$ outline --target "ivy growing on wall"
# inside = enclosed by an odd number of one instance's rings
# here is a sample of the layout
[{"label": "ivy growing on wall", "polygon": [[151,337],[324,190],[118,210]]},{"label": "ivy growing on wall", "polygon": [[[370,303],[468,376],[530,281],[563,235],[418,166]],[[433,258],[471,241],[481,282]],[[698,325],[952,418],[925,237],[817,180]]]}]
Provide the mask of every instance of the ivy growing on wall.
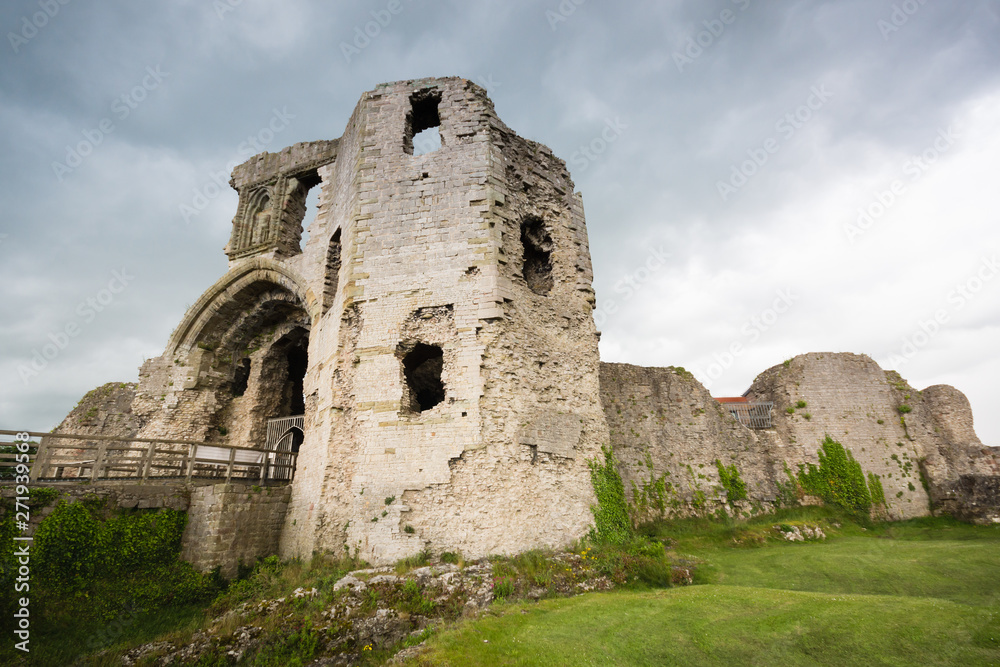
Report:
[{"label": "ivy growing on wall", "polygon": [[591,508],[595,521],[595,525],[591,532],[591,537],[594,541],[615,544],[624,544],[633,537],[633,527],[628,511],[623,482],[617,467],[612,446],[602,447],[603,455],[588,461],[592,483],[597,501]]},{"label": "ivy growing on wall", "polygon": [[748,497],[745,483],[741,478],[738,469],[734,463],[727,467],[718,459],[715,460],[721,484],[727,492],[727,498],[730,506],[734,506],[735,502],[741,500],[746,500]]},{"label": "ivy growing on wall", "polygon": [[872,504],[886,506],[886,501],[882,484],[878,475],[870,472],[867,474],[868,480],[868,486],[870,491]]},{"label": "ivy growing on wall", "polygon": [[[806,493],[821,497],[825,502],[838,505],[853,511],[864,512],[870,511],[873,501],[873,490],[875,502],[884,502],[884,493],[877,476],[868,475],[868,483],[860,464],[855,460],[851,452],[827,435],[818,452],[819,466],[811,464],[800,465],[797,480]],[[875,488],[870,489],[868,484],[875,481]]]},{"label": "ivy growing on wall", "polygon": [[677,496],[671,484],[666,481],[668,471],[656,478],[651,454],[647,451],[645,457],[645,464],[649,472],[649,479],[642,481],[641,486],[632,481],[632,494],[631,513],[634,524],[646,518],[650,510],[656,510],[661,518],[665,516],[668,496]]}]

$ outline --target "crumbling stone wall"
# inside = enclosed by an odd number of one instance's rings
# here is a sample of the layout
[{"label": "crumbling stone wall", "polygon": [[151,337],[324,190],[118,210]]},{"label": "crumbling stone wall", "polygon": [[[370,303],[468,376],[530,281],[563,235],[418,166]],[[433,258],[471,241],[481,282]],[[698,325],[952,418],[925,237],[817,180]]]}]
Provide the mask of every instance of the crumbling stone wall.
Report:
[{"label": "crumbling stone wall", "polygon": [[[460,78],[389,83],[363,97],[340,143],[338,160],[321,171],[324,202],[310,239],[340,237],[339,297],[311,331],[310,365],[316,350],[333,391],[317,395],[318,433],[302,445],[303,477],[298,477],[284,537],[285,553],[295,553],[311,542],[301,533],[315,531],[314,546],[337,550],[346,546],[372,561],[392,560],[426,548],[458,550],[471,556],[563,543],[583,534],[590,522],[591,489],[585,460],[605,438],[603,416],[593,399],[597,388],[596,332],[590,317],[594,297],[582,210],[564,165],[545,148],[518,138],[500,122],[483,90]],[[414,388],[407,385],[407,355],[420,346],[439,350],[444,400],[423,411],[414,410]],[[551,285],[545,295],[532,291],[524,277],[520,226],[530,216],[539,221],[547,238]],[[443,147],[418,157],[407,151],[417,106],[434,99]],[[551,421],[554,416],[570,424],[558,446],[521,441],[536,420]],[[313,453],[325,448],[326,469],[317,470]]]},{"label": "crumbling stone wall", "polygon": [[131,411],[137,387],[136,383],[109,382],[86,393],[73,409],[52,432],[59,433],[66,433],[123,437],[134,437],[141,425],[137,416]]},{"label": "crumbling stone wall", "polygon": [[[787,471],[796,472],[802,464],[818,464],[818,451],[827,435],[849,449],[865,471],[878,474],[884,488],[889,518],[902,519],[942,511],[984,522],[1000,516],[1000,497],[996,496],[999,457],[996,448],[984,448],[975,434],[968,399],[952,387],[938,385],[918,392],[893,371],[884,371],[868,356],[839,353],[813,353],[799,356],[759,374],[748,393],[749,400],[774,402],[773,429],[750,430],[734,420],[693,377],[681,369],[644,368],[620,364],[601,364],[601,397],[623,478],[632,500],[653,481],[662,479],[668,484],[668,513],[713,512],[726,498],[714,462],[736,466],[747,485],[750,510],[765,509],[777,500],[778,485],[788,482]],[[648,507],[645,517],[656,517],[656,507]]]},{"label": "crumbling stone wall", "polygon": [[[142,421],[132,408],[136,393],[137,385],[133,383],[110,382],[87,392],[53,432],[66,434],[101,435],[126,438],[135,436],[141,427]],[[40,442],[43,454],[46,447],[54,444],[62,446],[82,445],[86,443],[84,439],[78,443],[74,440],[50,438],[43,437]],[[76,456],[78,460],[93,459],[93,451],[64,449],[57,452],[60,458]],[[65,466],[60,475],[64,477],[75,477],[80,470],[71,466]]]},{"label": "crumbling stone wall", "polygon": [[[906,518],[929,514],[929,499],[920,477],[920,464],[936,441],[933,420],[925,413],[919,393],[897,378],[891,384],[886,373],[870,358],[864,355],[823,353],[812,353],[795,357],[789,363],[776,366],[759,375],[750,389],[750,397],[775,402],[775,429],[780,439],[788,444],[786,460],[793,470],[801,463],[818,463],[817,452],[823,439],[828,435],[851,451],[864,470],[878,474],[882,481],[891,518]],[[912,406],[912,413],[899,412],[903,405]],[[807,403],[805,408],[794,408],[799,401]]]},{"label": "crumbling stone wall", "polygon": [[[284,555],[307,555],[315,549],[351,549],[373,562],[390,561],[428,548],[458,550],[472,556],[562,544],[582,535],[590,524],[592,495],[586,462],[607,439],[605,419],[598,403],[598,362],[591,269],[582,204],[563,163],[543,146],[520,138],[499,120],[484,90],[457,77],[385,84],[363,96],[339,140],[298,144],[279,153],[258,155],[234,170],[232,184],[241,196],[229,245],[230,269],[186,314],[161,357],[144,365],[134,408],[144,424],[141,434],[259,447],[266,418],[285,414],[300,391],[306,427],[281,549]],[[304,247],[300,243],[304,198],[310,187],[320,187],[320,207]],[[413,132],[438,123],[442,148],[413,156]],[[304,379],[276,362],[297,340],[308,349]]]},{"label": "crumbling stone wall", "polygon": [[[617,449],[630,495],[648,517],[668,512],[708,511],[729,505],[714,462],[737,466],[751,496],[737,510],[758,512],[774,502],[787,467],[816,461],[816,452],[827,433],[850,449],[866,469],[882,475],[892,517],[926,514],[929,501],[950,507],[987,503],[998,458],[976,440],[966,400],[949,387],[917,392],[864,357],[831,354],[805,355],[761,374],[750,395],[776,402],[774,429],[753,432],[738,423],[685,371],[600,363],[592,314],[595,298],[583,205],[563,161],[539,144],[518,136],[498,118],[485,90],[462,78],[442,78],[385,83],[362,96],[339,139],[309,142],[253,157],[232,172],[239,200],[228,247],[229,269],[187,312],[160,357],[143,364],[128,426],[142,437],[175,438],[250,447],[263,446],[266,419],[304,413],[305,432],[280,538],[282,556],[307,556],[316,550],[350,551],[374,563],[390,562],[426,549],[460,551],[469,557],[565,544],[587,532],[594,500],[587,463],[609,442]],[[414,132],[437,126],[442,147],[414,156]],[[305,244],[300,239],[309,189],[320,188],[319,208]],[[218,561],[237,542],[217,542],[206,562]],[[227,492],[209,504],[226,517]],[[659,480],[665,490],[658,499],[649,494]],[[809,407],[784,412],[801,400]],[[248,555],[271,547],[247,546]]]},{"label": "crumbling stone wall", "polygon": [[181,558],[191,563],[199,570],[206,572],[218,566],[223,577],[230,578],[235,577],[240,563],[251,565],[260,557],[276,554],[290,494],[290,487],[263,487],[240,484],[218,484],[196,487],[191,490],[188,520],[182,539]]},{"label": "crumbling stone wall", "polygon": [[[782,444],[771,432],[750,430],[732,417],[689,372],[679,368],[650,368],[618,363],[600,363],[600,395],[610,431],[610,437],[629,500],[637,505],[637,518],[648,520],[667,515],[709,514],[728,506],[728,495],[719,478],[716,460],[727,466],[735,465],[747,487],[748,501],[736,504],[739,512],[752,512],[771,507],[776,500],[776,481],[783,481],[785,476],[781,464],[784,457]],[[658,490],[657,482],[662,482],[662,491]],[[645,491],[645,505],[641,500]]]}]

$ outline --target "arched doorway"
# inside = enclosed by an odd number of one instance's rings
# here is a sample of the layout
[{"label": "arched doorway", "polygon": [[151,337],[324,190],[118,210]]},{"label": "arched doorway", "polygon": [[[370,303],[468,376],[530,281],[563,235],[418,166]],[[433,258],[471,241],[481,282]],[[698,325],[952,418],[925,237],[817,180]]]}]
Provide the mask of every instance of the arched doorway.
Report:
[{"label": "arched doorway", "polygon": [[242,447],[265,448],[269,419],[304,415],[307,409],[305,394],[311,324],[321,305],[307,300],[301,278],[276,262],[254,258],[236,267],[203,296],[189,311],[170,342],[176,358],[188,356],[190,364],[201,367],[196,386],[214,392],[215,409],[209,440]]}]

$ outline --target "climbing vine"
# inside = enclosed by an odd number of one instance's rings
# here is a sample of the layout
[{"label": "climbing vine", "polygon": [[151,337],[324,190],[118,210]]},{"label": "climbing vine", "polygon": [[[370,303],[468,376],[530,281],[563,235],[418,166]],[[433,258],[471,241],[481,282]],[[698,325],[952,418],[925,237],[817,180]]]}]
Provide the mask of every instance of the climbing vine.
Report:
[{"label": "climbing vine", "polygon": [[623,482],[617,467],[612,446],[602,447],[602,455],[588,461],[592,483],[597,501],[591,508],[595,521],[595,525],[591,532],[591,537],[594,541],[615,544],[624,544],[633,537],[633,529],[625,496]]},{"label": "climbing vine", "polygon": [[868,486],[870,491],[872,504],[886,506],[886,501],[882,484],[878,475],[870,472],[867,474],[868,480]]},{"label": "climbing vine", "polygon": [[[855,460],[851,452],[827,435],[818,451],[819,467],[812,464],[800,465],[797,480],[805,492],[822,498],[825,502],[838,505],[854,511],[866,512],[871,509],[873,497],[860,464]],[[881,489],[881,484],[876,477],[877,488],[876,493]],[[884,503],[884,492],[880,496]],[[873,476],[869,476],[868,481],[872,480]]]},{"label": "climbing vine", "polygon": [[738,469],[734,463],[727,467],[717,458],[715,462],[717,467],[721,484],[727,492],[727,498],[730,506],[734,506],[735,502],[741,500],[746,500],[748,496],[745,483],[741,478]]},{"label": "climbing vine", "polygon": [[631,511],[633,523],[637,523],[647,517],[647,513],[651,508],[656,510],[661,518],[665,515],[668,495],[675,495],[672,485],[666,481],[669,471],[656,478],[651,455],[647,450],[645,464],[649,472],[649,479],[642,482],[641,486],[632,481],[632,496]]}]

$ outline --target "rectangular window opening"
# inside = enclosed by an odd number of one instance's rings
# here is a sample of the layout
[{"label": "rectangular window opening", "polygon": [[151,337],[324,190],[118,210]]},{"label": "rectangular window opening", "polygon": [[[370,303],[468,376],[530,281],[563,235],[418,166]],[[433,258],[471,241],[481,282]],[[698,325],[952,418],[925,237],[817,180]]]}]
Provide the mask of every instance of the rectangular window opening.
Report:
[{"label": "rectangular window opening", "polygon": [[439,106],[441,96],[439,91],[435,89],[425,89],[413,93],[410,98],[411,108],[407,115],[406,130],[404,141],[404,152],[416,156],[425,154],[438,150],[443,144],[439,129],[440,125]]}]

